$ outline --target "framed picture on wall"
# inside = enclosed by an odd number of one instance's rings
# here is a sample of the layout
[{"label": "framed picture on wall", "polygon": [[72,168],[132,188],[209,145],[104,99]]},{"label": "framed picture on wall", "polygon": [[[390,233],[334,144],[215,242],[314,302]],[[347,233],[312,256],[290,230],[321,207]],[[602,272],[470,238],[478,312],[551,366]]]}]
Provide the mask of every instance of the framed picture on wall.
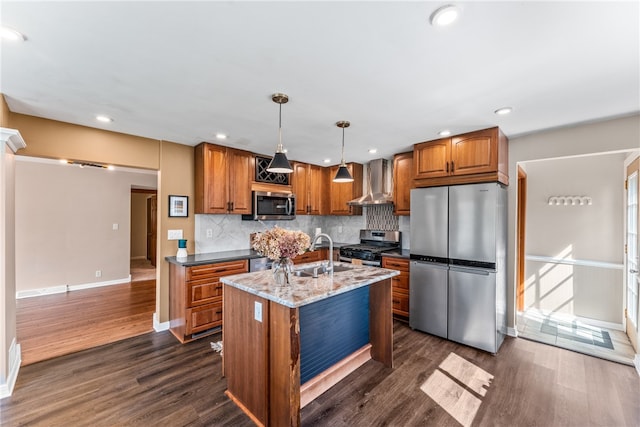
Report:
[{"label": "framed picture on wall", "polygon": [[169,195],[169,217],[188,217],[188,196]]}]

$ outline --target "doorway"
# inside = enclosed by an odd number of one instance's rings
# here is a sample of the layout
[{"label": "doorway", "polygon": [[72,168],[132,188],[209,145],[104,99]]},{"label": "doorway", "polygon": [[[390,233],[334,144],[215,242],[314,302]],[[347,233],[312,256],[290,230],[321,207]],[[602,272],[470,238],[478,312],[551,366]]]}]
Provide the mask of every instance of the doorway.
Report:
[{"label": "doorway", "polygon": [[623,363],[633,364],[634,350],[624,332],[623,316],[625,295],[623,241],[623,225],[620,221],[624,198],[620,172],[628,153],[619,152],[588,156],[583,156],[525,162],[518,170],[517,230],[516,299],[518,336]]},{"label": "doorway", "polygon": [[640,220],[639,199],[640,187],[639,183],[640,167],[640,157],[636,157],[626,168],[625,185],[627,193],[626,198],[626,241],[625,245],[626,263],[626,305],[625,312],[626,332],[636,352],[638,352],[639,291],[640,273],[640,265],[639,243],[640,235],[638,228]]},{"label": "doorway", "polygon": [[131,188],[131,223],[130,274],[132,283],[148,280],[156,280],[157,235],[157,191],[148,189]]}]

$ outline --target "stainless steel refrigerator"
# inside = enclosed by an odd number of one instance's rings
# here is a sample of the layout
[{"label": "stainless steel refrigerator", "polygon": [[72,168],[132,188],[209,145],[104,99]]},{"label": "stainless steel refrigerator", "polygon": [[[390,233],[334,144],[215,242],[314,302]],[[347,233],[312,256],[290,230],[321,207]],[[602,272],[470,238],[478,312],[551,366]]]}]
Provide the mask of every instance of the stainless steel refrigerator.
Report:
[{"label": "stainless steel refrigerator", "polygon": [[410,233],[411,237],[410,262],[410,327],[496,354],[506,335],[506,216],[507,202],[506,189],[499,183],[483,183],[464,185],[412,189],[411,197]]}]

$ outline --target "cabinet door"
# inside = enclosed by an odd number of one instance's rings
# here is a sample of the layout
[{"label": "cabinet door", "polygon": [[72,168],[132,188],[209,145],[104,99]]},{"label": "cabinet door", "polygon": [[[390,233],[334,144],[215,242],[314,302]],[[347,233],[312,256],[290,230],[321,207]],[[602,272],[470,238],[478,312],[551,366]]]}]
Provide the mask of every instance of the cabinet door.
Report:
[{"label": "cabinet door", "polygon": [[324,171],[322,167],[313,165],[309,165],[308,170],[309,171],[308,178],[308,197],[309,213],[312,215],[323,215],[322,192],[325,187],[323,184]]},{"label": "cabinet door", "polygon": [[393,170],[394,184],[393,199],[394,197],[394,215],[410,215],[410,191],[412,187],[413,175],[413,152],[408,152],[394,156],[394,166]]},{"label": "cabinet door", "polygon": [[227,152],[226,148],[210,144],[202,144],[196,148],[195,165],[195,188],[196,200],[195,207],[196,213],[206,213],[210,214],[221,213],[227,213],[229,197],[228,193]]},{"label": "cabinet door", "polygon": [[414,156],[413,161],[414,179],[425,178],[443,177],[449,175],[450,164],[449,164],[451,156],[450,151],[450,138],[421,143],[414,146]]},{"label": "cabinet door", "polygon": [[330,215],[359,215],[363,212],[360,207],[354,207],[347,205],[347,202],[356,198],[362,196],[362,165],[353,163],[348,163],[347,168],[355,181],[348,183],[338,183],[332,182],[340,166],[334,166],[330,168],[329,177],[331,181],[330,188]]},{"label": "cabinet door", "polygon": [[293,193],[296,197],[296,215],[305,215],[309,213],[309,203],[308,196],[309,180],[308,165],[304,163],[293,162],[292,190]]},{"label": "cabinet door", "polygon": [[487,130],[474,132],[454,137],[451,140],[451,167],[453,175],[464,175],[491,172],[496,172],[498,168],[498,144],[497,135],[494,128]]},{"label": "cabinet door", "polygon": [[186,309],[186,326],[185,335],[189,335],[209,329],[221,325],[223,313],[222,301],[219,302],[205,305],[192,308]]},{"label": "cabinet door", "polygon": [[229,196],[229,201],[231,205],[230,213],[239,214],[250,214],[252,209],[251,202],[252,160],[252,154],[244,151],[228,149]]}]

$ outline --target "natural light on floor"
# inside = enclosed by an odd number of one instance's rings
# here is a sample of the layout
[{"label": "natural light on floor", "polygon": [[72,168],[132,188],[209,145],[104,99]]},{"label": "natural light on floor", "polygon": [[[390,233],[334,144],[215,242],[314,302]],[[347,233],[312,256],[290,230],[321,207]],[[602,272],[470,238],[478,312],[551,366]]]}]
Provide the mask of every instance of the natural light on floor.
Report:
[{"label": "natural light on floor", "polygon": [[482,402],[481,397],[485,396],[488,388],[494,376],[454,353],[450,353],[447,357],[432,374],[421,386],[421,390],[425,393],[461,424],[466,427],[471,425]]}]

